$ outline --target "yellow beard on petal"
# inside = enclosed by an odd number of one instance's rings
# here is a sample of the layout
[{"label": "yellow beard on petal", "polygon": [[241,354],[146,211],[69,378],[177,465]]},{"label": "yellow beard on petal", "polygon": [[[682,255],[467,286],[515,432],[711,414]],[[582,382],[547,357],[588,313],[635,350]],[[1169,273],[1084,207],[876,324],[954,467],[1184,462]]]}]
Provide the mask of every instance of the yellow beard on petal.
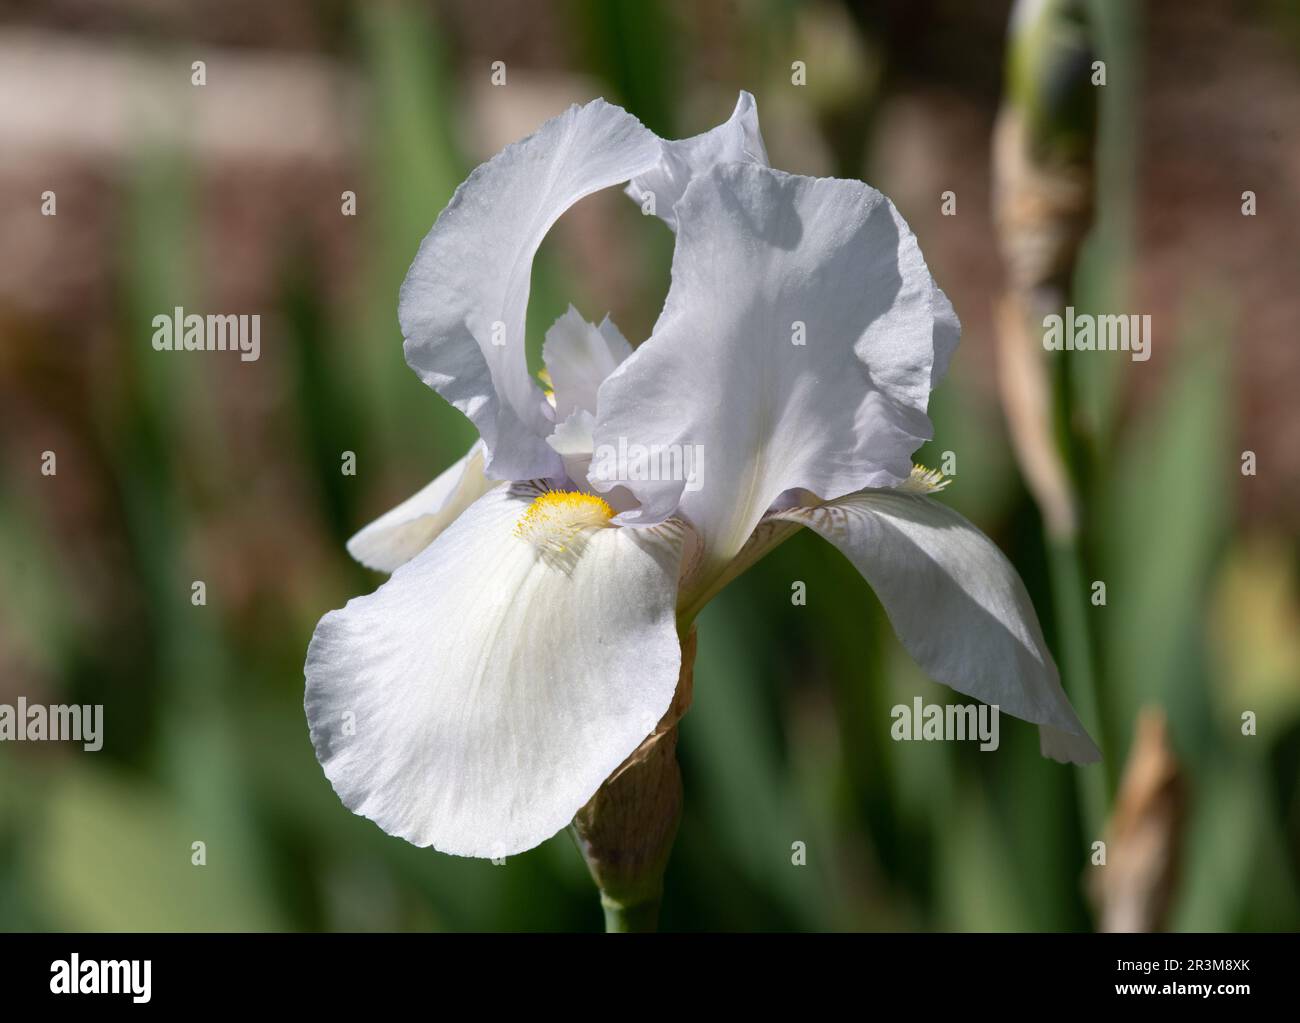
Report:
[{"label": "yellow beard on petal", "polygon": [[945,476],[941,471],[929,469],[919,464],[914,464],[911,471],[909,478],[897,487],[901,491],[907,493],[927,494],[941,491],[950,484],[951,479]]},{"label": "yellow beard on petal", "polygon": [[518,521],[514,531],[516,536],[528,541],[543,553],[558,554],[568,551],[585,530],[607,527],[614,513],[612,508],[603,498],[587,493],[567,491],[548,491],[535,498]]}]

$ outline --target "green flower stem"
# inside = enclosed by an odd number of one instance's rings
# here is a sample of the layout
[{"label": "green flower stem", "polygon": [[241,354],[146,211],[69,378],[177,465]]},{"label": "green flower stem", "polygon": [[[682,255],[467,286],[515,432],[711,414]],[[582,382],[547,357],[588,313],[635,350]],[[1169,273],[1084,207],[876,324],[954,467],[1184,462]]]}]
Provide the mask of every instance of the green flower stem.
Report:
[{"label": "green flower stem", "polygon": [[665,871],[680,820],[682,807],[682,780],[676,757],[677,724],[691,702],[696,638],[693,628],[683,637],[681,669],[674,701],[654,730],[575,816],[569,829],[599,891],[607,933],[651,932],[657,928]]},{"label": "green flower stem", "polygon": [[[1042,0],[1018,7],[1009,41],[1003,104],[994,141],[995,200],[999,239],[1008,274],[1008,290],[1000,333],[1004,379],[1004,401],[1023,474],[1040,507],[1047,533],[1048,569],[1059,642],[1063,685],[1097,744],[1105,751],[1096,674],[1099,657],[1089,598],[1091,575],[1083,535],[1090,523],[1093,493],[1088,444],[1073,409],[1074,389],[1069,363],[1062,353],[1047,359],[1039,348],[1044,314],[1058,312],[1066,304],[1082,240],[1092,224],[1098,93],[1092,81],[1096,31],[1086,0]],[[1076,768],[1081,825],[1095,838],[1104,828],[1109,799],[1106,769],[1095,764]]]},{"label": "green flower stem", "polygon": [[575,817],[570,831],[599,890],[607,934],[655,931],[663,892],[663,878],[681,814],[681,779],[675,756],[676,726],[668,733],[649,739]]},{"label": "green flower stem", "polygon": [[606,933],[642,933],[653,932],[657,930],[662,894],[632,903],[621,902],[601,893],[601,903],[604,915]]},{"label": "green flower stem", "polygon": [[[1049,570],[1058,620],[1062,654],[1078,712],[1101,749],[1107,747],[1098,693],[1096,670],[1100,656],[1098,637],[1093,625],[1094,610],[1089,604],[1090,584],[1097,576],[1089,570],[1089,557],[1080,533],[1092,519],[1093,475],[1090,462],[1091,440],[1076,413],[1076,385],[1070,361],[1058,357],[1055,367],[1056,427],[1059,451],[1074,492],[1079,512],[1074,529],[1049,538]],[[1104,829],[1110,801],[1107,768],[1114,765],[1082,765],[1076,769],[1083,820],[1091,835],[1098,838]],[[1066,303],[1063,295],[1058,297],[1058,308]]]}]

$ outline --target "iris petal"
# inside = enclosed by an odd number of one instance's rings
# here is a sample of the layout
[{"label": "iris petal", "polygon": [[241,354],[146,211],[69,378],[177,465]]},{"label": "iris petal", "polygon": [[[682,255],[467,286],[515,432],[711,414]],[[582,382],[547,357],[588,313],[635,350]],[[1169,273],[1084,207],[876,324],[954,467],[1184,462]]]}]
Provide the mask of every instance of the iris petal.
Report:
[{"label": "iris petal", "polygon": [[662,158],[655,167],[632,180],[625,191],[629,197],[643,206],[648,195],[654,195],[654,212],[673,230],[677,230],[676,204],[692,180],[721,163],[748,162],[767,166],[769,161],[759,127],[755,99],[749,92],[742,91],[733,112],[727,121],[704,133],[684,140],[662,140]]},{"label": "iris petal", "polygon": [[1066,696],[1025,587],[1011,564],[988,538],[955,511],[927,497],[886,491],[863,491],[818,506],[780,512],[772,518],[806,525],[836,545],[862,574],[879,597],[900,640],[917,663],[935,680],[1040,726],[1041,752],[1058,760],[1085,763],[1098,761],[1101,754],[1088,736]]},{"label": "iris petal", "polygon": [[347,549],[354,558],[367,567],[389,573],[421,551],[478,498],[500,483],[483,476],[483,446],[477,442],[465,455],[418,492],[369,524],[348,540]]},{"label": "iris petal", "polygon": [[[911,454],[932,432],[926,409],[930,390],[946,366],[960,331],[955,315],[924,263],[914,236],[886,197],[860,182],[792,176],[754,164],[725,164],[692,181],[677,207],[679,224],[669,295],[652,335],[600,388],[591,485],[604,491],[622,482],[642,504],[623,520],[647,524],[680,513],[701,533],[713,565],[726,566],[779,494],[800,487],[828,500],[871,486],[895,486],[911,474]],[[694,453],[703,470],[695,481],[610,468],[600,451],[636,450]]]},{"label": "iris petal", "polygon": [[631,346],[608,316],[597,326],[588,322],[571,306],[547,332],[543,352],[543,359],[554,391],[556,421],[562,422],[578,409],[595,415],[598,388],[603,381],[632,351]]},{"label": "iris petal", "polygon": [[400,291],[399,312],[408,364],[424,381],[475,423],[486,448],[485,472],[496,479],[518,480],[551,476],[560,471],[559,457],[544,441],[552,425],[542,411],[543,397],[526,366],[524,329],[533,257],[551,226],[568,209],[590,193],[626,181],[655,165],[659,158],[659,140],[628,113],[599,99],[581,107],[575,106],[476,169],[460,187],[423,241]]},{"label": "iris petal", "polygon": [[564,535],[549,536],[545,522],[521,531],[518,525],[540,490],[512,485],[487,493],[376,591],[324,616],[307,652],[305,706],[318,759],[345,806],[414,844],[464,856],[501,857],[533,847],[561,829],[656,725],[671,703],[681,662],[674,610],[682,531],[669,526],[650,530],[619,529],[595,516],[555,525]]}]

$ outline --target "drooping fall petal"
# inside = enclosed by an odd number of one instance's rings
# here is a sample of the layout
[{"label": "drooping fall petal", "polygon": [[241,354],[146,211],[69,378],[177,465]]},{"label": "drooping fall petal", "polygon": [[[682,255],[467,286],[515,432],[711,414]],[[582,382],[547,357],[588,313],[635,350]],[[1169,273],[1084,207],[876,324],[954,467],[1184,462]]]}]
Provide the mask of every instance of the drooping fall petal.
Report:
[{"label": "drooping fall petal", "polygon": [[636,530],[611,527],[598,499],[586,494],[545,496],[533,486],[511,486],[491,490],[373,593],[323,617],[307,651],[305,705],[316,754],[342,802],[395,836],[453,854],[496,858],[529,849],[557,832],[652,730],[671,703],[681,664],[674,609],[682,532],[672,526]]},{"label": "drooping fall petal", "polygon": [[483,473],[483,453],[481,444],[476,443],[469,452],[414,495],[370,523],[348,540],[347,549],[354,558],[367,567],[390,573],[421,551],[477,499],[501,482],[487,479]]},{"label": "drooping fall petal", "polygon": [[1024,585],[1007,559],[987,537],[951,508],[924,496],[884,491],[865,491],[814,507],[781,511],[771,518],[805,525],[839,547],[874,589],[903,645],[927,674],[957,691],[999,706],[1000,710],[1039,725],[1042,753],[1060,761],[1090,763],[1101,757],[1069,703]]}]

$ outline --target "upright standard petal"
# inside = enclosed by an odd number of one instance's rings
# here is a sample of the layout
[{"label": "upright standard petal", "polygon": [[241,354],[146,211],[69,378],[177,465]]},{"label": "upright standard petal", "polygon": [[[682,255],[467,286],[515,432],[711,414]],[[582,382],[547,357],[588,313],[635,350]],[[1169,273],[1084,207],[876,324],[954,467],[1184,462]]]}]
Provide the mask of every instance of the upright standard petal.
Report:
[{"label": "upright standard petal", "polygon": [[656,167],[631,180],[625,192],[644,208],[647,197],[653,195],[654,211],[673,231],[678,230],[675,206],[692,180],[721,163],[744,162],[767,166],[769,161],[760,130],[755,99],[749,92],[742,90],[732,114],[726,122],[702,134],[683,140],[661,140],[662,156]]},{"label": "upright standard petal", "polygon": [[593,455],[592,431],[594,423],[594,416],[584,409],[580,408],[573,411],[564,421],[560,422],[548,440],[548,444],[561,456],[567,477],[580,486],[586,479]]},{"label": "upright standard petal", "polygon": [[953,510],[924,496],[868,490],[817,506],[780,512],[771,518],[807,525],[837,546],[859,570],[878,595],[899,638],[917,663],[934,679],[1039,726],[1042,753],[1061,761],[1096,762],[1101,756],[1068,701],[1024,585],[1007,559],[986,536]]},{"label": "upright standard petal", "polygon": [[[715,571],[740,549],[763,514],[782,492],[801,487],[827,500],[870,486],[893,486],[911,473],[911,454],[932,432],[925,410],[931,387],[945,369],[960,330],[950,304],[933,282],[912,233],[886,197],[859,182],[793,176],[752,164],[728,164],[692,181],[678,205],[679,223],[669,294],[652,336],[606,380],[600,389],[591,484],[602,491],[623,483],[643,503],[639,513],[625,515],[626,522],[655,522],[678,510],[701,534]],[[692,484],[669,473],[609,471],[612,461],[601,454],[624,449],[692,454],[703,470]]]},{"label": "upright standard petal", "polygon": [[595,415],[598,388],[606,377],[632,353],[631,346],[607,315],[598,327],[588,322],[571,306],[547,332],[543,350],[543,359],[554,391],[556,420],[562,422],[578,409]]},{"label": "upright standard petal", "polygon": [[622,109],[597,100],[547,121],[534,135],[512,145],[474,171],[456,193],[425,238],[400,290],[399,313],[408,364],[422,379],[475,422],[486,447],[485,472],[493,478],[515,480],[553,476],[560,468],[559,458],[544,440],[552,425],[542,411],[542,394],[526,369],[525,322],[533,257],[552,224],[570,207],[592,192],[629,180],[659,160],[658,139]]},{"label": "upright standard petal", "polygon": [[367,567],[378,571],[391,572],[420,552],[477,499],[492,488],[501,485],[500,481],[487,479],[483,472],[483,448],[477,441],[465,455],[414,495],[373,521],[348,540],[347,548],[352,557]]},{"label": "upright standard petal", "polygon": [[397,837],[459,856],[498,857],[529,849],[560,830],[656,725],[671,703],[681,662],[674,609],[682,530],[671,524],[650,531],[613,528],[598,498],[512,485],[486,494],[375,592],[323,617],[307,650],[305,706],[318,759],[344,804]]}]

